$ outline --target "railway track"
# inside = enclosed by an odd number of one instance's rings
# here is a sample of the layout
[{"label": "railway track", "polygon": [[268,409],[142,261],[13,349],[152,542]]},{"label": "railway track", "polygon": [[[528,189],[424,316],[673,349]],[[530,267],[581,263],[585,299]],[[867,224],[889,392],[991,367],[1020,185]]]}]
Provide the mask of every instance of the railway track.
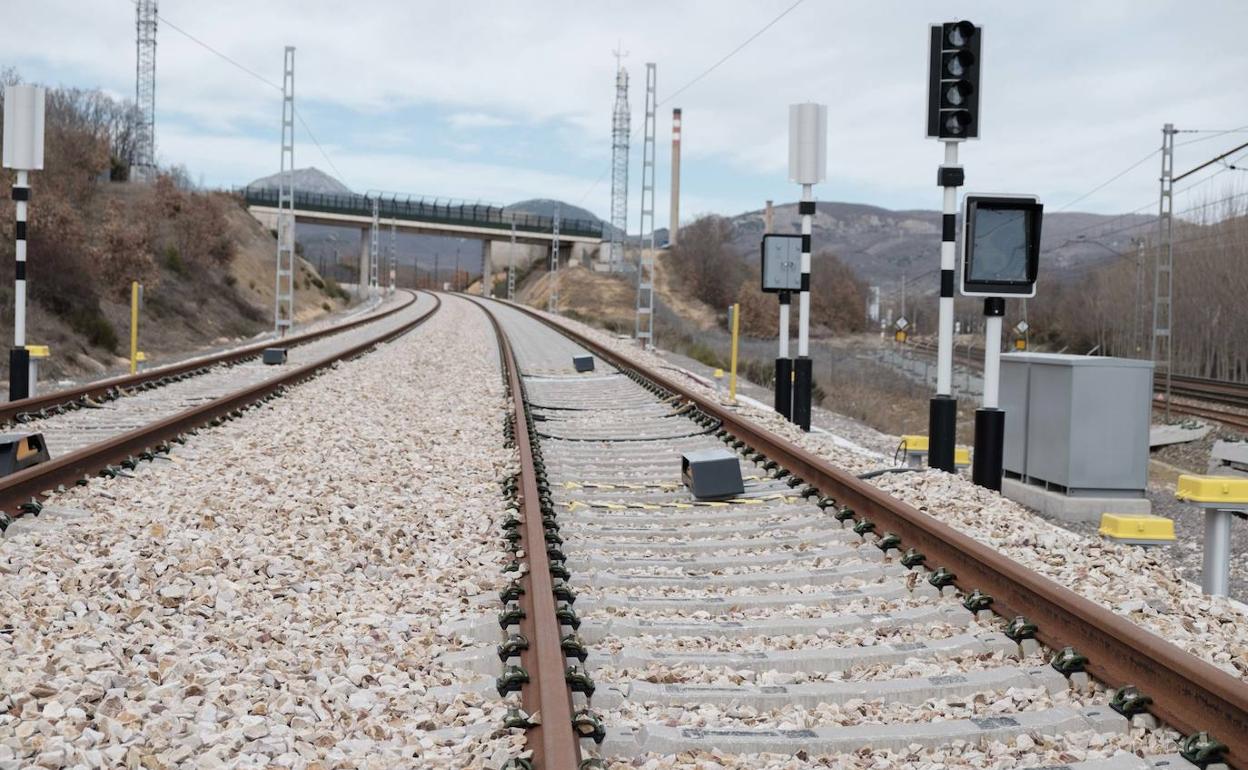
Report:
[{"label": "railway track", "polygon": [[392,316],[411,306],[418,298],[409,292],[406,298],[388,307],[318,329],[291,335],[279,340],[267,340],[142,371],[135,374],[112,377],[46,393],[25,399],[0,403],[0,423],[12,422],[23,423],[58,415],[81,408],[92,408],[106,402],[169,385],[207,374],[215,368],[234,365],[256,358],[267,348],[277,346],[291,349],[328,338]]},{"label": "railway track", "polygon": [[[252,346],[175,367],[189,367],[175,376],[161,370],[127,378],[129,395],[113,398],[99,408],[46,410],[41,418],[27,421],[23,429],[43,432],[52,460],[0,478],[0,529],[6,528],[12,519],[41,511],[40,497],[44,492],[80,483],[95,475],[122,475],[139,463],[170,452],[170,443],[181,441],[185,433],[232,418],[341,361],[355,357],[422,324],[438,310],[442,301],[434,295],[412,293],[410,299],[391,309],[321,331],[289,338],[287,342],[303,343],[285,366],[242,363],[272,343]],[[76,400],[85,391],[107,393],[118,387],[115,380],[42,398],[71,397]],[[201,373],[205,361],[239,364],[228,368],[213,366]],[[148,388],[137,387],[140,382],[161,383]]]},{"label": "railway track", "polygon": [[[1248,410],[1248,385],[1207,378],[1179,375],[1173,375],[1171,385],[1172,396],[1215,404],[1219,404]],[[1169,409],[1174,413],[1216,421],[1239,430],[1248,431],[1248,414],[1226,411],[1184,401],[1172,402]],[[982,370],[982,352],[977,359],[975,352],[959,347],[955,353],[954,361],[958,364]],[[924,341],[912,345],[909,349],[918,355],[935,360],[937,354],[935,346]],[[1154,410],[1165,410],[1164,399],[1154,398]],[[1157,381],[1154,386],[1155,393],[1161,394],[1165,388],[1164,381]]]},{"label": "railway track", "polygon": [[[1087,769],[1181,768],[1218,761],[1248,768],[1248,690],[1240,681],[755,425],[659,373],[648,370],[569,330],[557,330],[535,314],[501,303],[481,303],[495,325],[515,413],[513,435],[521,456],[521,474],[504,485],[513,502],[501,526],[516,555],[514,583],[503,592],[497,625],[476,625],[469,633],[479,641],[477,670],[492,670],[500,693],[520,690],[525,709],[508,720],[512,726],[529,726],[534,758],[508,768],[685,767],[907,766],[928,762],[958,766],[1076,766]],[[694,502],[678,482],[681,452],[728,445],[740,455],[747,491],[732,502]],[[597,357],[598,370],[575,374],[569,357],[585,351]],[[1150,713],[1164,725],[1148,730]]]}]

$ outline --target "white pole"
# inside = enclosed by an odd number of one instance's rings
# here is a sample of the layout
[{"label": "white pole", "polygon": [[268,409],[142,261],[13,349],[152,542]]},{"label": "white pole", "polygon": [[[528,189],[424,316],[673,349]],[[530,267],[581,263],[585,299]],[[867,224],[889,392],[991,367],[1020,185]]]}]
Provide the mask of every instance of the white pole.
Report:
[{"label": "white pole", "polygon": [[779,349],[778,356],[781,358],[789,358],[789,339],[790,315],[790,304],[786,297],[779,306]]},{"label": "white pole", "polygon": [[[810,304],[809,279],[811,268],[811,256],[809,247],[805,247],[811,240],[813,216],[809,214],[802,214],[801,231],[804,240],[801,261],[802,288],[799,295],[798,357],[808,357],[809,311]],[[813,202],[813,184],[802,184],[802,202]]]},{"label": "white pole", "polygon": [[986,409],[997,409],[999,396],[1000,346],[1002,323],[1002,317],[993,315],[985,318],[985,358],[982,406]]},{"label": "white pole", "polygon": [[[26,343],[26,262],[27,256],[26,229],[28,200],[19,198],[16,202],[16,218],[18,234],[15,244],[16,265],[17,276],[15,288],[15,311],[14,344],[15,348],[23,348]],[[27,170],[17,170],[15,188],[29,190],[28,174]]]},{"label": "white pole", "polygon": [[[954,329],[954,299],[952,291],[953,277],[956,267],[956,240],[942,236],[941,251],[942,290],[939,302],[938,333],[937,382],[937,396],[952,396],[953,335]],[[947,218],[956,216],[957,206],[957,187],[947,186],[943,188],[943,201],[942,214]],[[944,166],[956,166],[958,161],[958,142],[946,141]]]}]

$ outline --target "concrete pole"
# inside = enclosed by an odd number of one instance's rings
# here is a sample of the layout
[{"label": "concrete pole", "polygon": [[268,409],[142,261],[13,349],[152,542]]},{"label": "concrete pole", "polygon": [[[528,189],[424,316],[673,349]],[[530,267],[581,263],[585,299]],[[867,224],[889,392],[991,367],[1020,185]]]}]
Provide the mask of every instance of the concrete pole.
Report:
[{"label": "concrete pole", "polygon": [[367,283],[370,270],[369,264],[370,234],[371,228],[362,228],[360,242],[359,272],[357,278],[357,297],[362,299],[366,296],[367,290],[366,283]]},{"label": "concrete pole", "polygon": [[938,324],[937,377],[936,392],[929,405],[929,443],[928,466],[952,473],[956,472],[955,461],[957,407],[952,392],[952,374],[954,319],[954,286],[956,266],[956,230],[957,190],[963,180],[958,161],[958,142],[946,141],[944,162],[941,167],[941,176],[943,196],[940,265],[941,270]]},{"label": "concrete pole", "polygon": [[[778,354],[775,364],[775,384],[774,407],[776,412],[787,419],[792,417],[792,361],[790,357],[790,342],[789,338],[791,297],[790,292],[780,292],[778,296],[779,306]],[[767,200],[764,210],[764,233],[768,234],[773,232],[774,219],[773,204],[772,200]]]},{"label": "concrete pole", "polygon": [[810,276],[811,268],[811,241],[814,209],[813,184],[803,184],[800,207],[802,244],[801,261],[801,289],[799,293],[798,354],[794,367],[794,387],[791,420],[804,431],[810,431],[813,382],[812,364],[809,354]]},{"label": "concrete pole", "polygon": [[671,194],[669,228],[669,246],[676,246],[679,227],[679,208],[682,116],[681,109],[677,108],[673,110],[671,176]]},{"label": "concrete pole", "polygon": [[1002,319],[1005,311],[1005,300],[997,296],[984,299],[985,333],[985,359],[983,381],[982,407],[975,413],[975,449],[973,457],[972,478],[977,485],[1000,492],[1003,470],[1003,447],[1005,414],[998,406]]},{"label": "concrete pole", "polygon": [[30,190],[27,171],[18,169],[16,173],[16,178],[13,188],[13,198],[15,202],[16,235],[15,246],[16,270],[15,293],[14,345],[10,355],[10,401],[20,400],[31,396],[31,384],[29,380],[29,353],[26,349],[26,308],[27,210]]}]

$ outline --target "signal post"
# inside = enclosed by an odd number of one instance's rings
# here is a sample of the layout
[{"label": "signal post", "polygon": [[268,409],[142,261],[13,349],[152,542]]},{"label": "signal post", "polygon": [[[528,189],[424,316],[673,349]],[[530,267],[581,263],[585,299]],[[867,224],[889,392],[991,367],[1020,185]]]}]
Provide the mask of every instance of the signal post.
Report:
[{"label": "signal post", "polygon": [[944,142],[945,160],[939,168],[937,181],[943,190],[940,286],[936,395],[930,400],[928,466],[955,473],[957,405],[952,390],[957,189],[964,184],[964,170],[958,163],[958,143],[979,137],[979,90],[982,29],[967,20],[932,25],[929,64],[929,96],[927,114],[927,136]]}]

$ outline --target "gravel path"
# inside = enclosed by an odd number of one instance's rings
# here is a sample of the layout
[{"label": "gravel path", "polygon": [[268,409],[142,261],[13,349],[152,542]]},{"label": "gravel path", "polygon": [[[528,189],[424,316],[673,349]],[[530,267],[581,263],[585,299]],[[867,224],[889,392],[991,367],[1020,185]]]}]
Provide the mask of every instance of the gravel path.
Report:
[{"label": "gravel path", "polygon": [[51,498],[46,514],[17,522],[0,545],[0,708],[0,767],[288,768],[496,767],[522,747],[524,736],[499,729],[505,704],[494,696],[454,687],[474,675],[436,661],[460,644],[448,628],[492,599],[500,585],[503,551],[494,520],[500,503],[498,480],[514,467],[514,454],[501,446],[504,401],[493,334],[480,310],[447,297],[442,310],[424,326],[371,354],[347,363],[230,423],[198,434],[166,460],[142,464],[134,479],[99,480]]}]

